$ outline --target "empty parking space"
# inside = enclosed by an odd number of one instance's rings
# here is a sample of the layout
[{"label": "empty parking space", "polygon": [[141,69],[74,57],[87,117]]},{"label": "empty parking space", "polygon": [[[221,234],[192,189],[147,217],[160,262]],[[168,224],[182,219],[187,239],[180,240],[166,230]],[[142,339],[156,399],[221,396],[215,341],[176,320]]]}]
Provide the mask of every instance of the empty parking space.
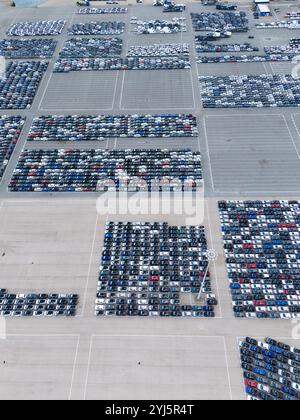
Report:
[{"label": "empty parking space", "polygon": [[0,372],[0,391],[1,399],[6,400],[15,400],[17,395],[18,400],[65,400],[69,398],[78,341],[78,336],[23,336],[9,336],[4,340],[0,340],[0,353],[1,357]]},{"label": "empty parking space", "polygon": [[[190,40],[190,35],[186,33],[164,34],[139,35],[136,35],[132,33],[131,32],[128,38],[128,45],[143,45],[166,44],[179,44],[183,42],[189,42]],[[192,51],[192,47],[191,45],[191,49]]]},{"label": "empty parking space", "polygon": [[284,117],[279,115],[265,115],[242,116],[234,115],[232,116],[206,116],[205,121],[214,188],[216,192],[252,193],[257,192],[265,193],[270,192],[296,192],[300,190],[298,181],[300,174],[299,155],[286,123]]},{"label": "empty parking space", "polygon": [[299,141],[300,139],[300,114],[294,114],[293,116],[292,114],[292,119],[295,126],[298,134],[299,136]]},{"label": "empty parking space", "polygon": [[230,399],[230,393],[223,337],[147,336],[93,336],[91,344],[90,361],[86,394],[87,399],[139,399],[143,400],[182,399],[216,399],[221,400]]},{"label": "empty parking space", "polygon": [[265,63],[224,63],[210,64],[198,64],[198,70],[199,76],[215,76],[234,75],[238,76],[243,75],[259,75],[268,73]]},{"label": "empty parking space", "polygon": [[[129,14],[74,14],[70,25],[68,25],[68,28],[72,26],[71,24],[85,23],[96,22],[112,22],[116,21],[121,22],[128,24],[128,22]],[[120,4],[120,7],[125,7],[125,5]]]},{"label": "empty parking space", "polygon": [[187,138],[179,137],[177,138],[161,138],[137,139],[116,139],[116,142],[110,141],[110,139],[108,143],[108,147],[114,147],[118,149],[133,149],[137,148],[146,149],[164,149],[175,150],[184,148],[188,148],[194,151],[199,151],[199,140],[197,137]]},{"label": "empty parking space", "polygon": [[15,9],[13,13],[18,13],[18,21],[33,21],[42,20],[63,19],[67,20],[68,24],[74,13],[74,8],[69,6],[60,5],[59,7],[47,7],[47,9],[40,7],[24,7],[20,10],[21,9]]},{"label": "empty parking space", "polygon": [[283,29],[264,29],[262,30],[256,30],[257,36],[256,38],[259,38],[260,43],[264,46],[268,46],[287,45],[292,37],[294,37],[293,32]]},{"label": "empty parking space", "polygon": [[190,70],[173,70],[169,71],[161,70],[151,71],[135,71],[125,72],[124,77],[124,82],[121,101],[121,110],[150,110],[157,109],[161,110],[176,109],[193,109],[195,106],[191,74]]},{"label": "empty parking space", "polygon": [[42,111],[69,110],[112,110],[116,91],[118,72],[112,71],[88,71],[86,72],[75,72],[68,74],[52,74],[51,78],[43,97],[40,107]]},{"label": "empty parking space", "polygon": [[5,201],[2,206],[0,227],[1,231],[0,242],[0,283],[2,288],[7,288],[12,293],[36,292],[41,293],[80,293],[82,300],[89,268],[91,247],[96,216],[96,207],[94,203],[74,203],[66,201],[58,202],[23,201],[20,206],[14,201]]},{"label": "empty parking space", "polygon": [[279,74],[288,75],[292,74],[292,70],[295,65],[291,62],[273,62],[275,63],[271,63],[272,70],[274,74]]}]

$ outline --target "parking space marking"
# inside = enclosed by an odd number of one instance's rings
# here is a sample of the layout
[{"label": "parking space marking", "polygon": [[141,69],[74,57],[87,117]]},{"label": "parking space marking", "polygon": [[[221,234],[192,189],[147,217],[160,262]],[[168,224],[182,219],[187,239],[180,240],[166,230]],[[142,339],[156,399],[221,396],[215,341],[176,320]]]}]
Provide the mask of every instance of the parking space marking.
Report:
[{"label": "parking space marking", "polygon": [[96,218],[94,232],[93,239],[90,256],[89,262],[89,266],[87,276],[84,293],[82,313],[77,316],[82,318],[85,314],[87,297],[89,281],[90,280],[91,268],[94,254],[96,241],[97,237],[98,225],[99,218],[99,214],[97,211],[96,216]]},{"label": "parking space marking", "polygon": [[300,160],[300,154],[298,150],[295,142],[293,137],[289,126],[287,122],[286,118],[282,113],[281,115],[283,118],[289,133],[291,139],[297,155],[299,160]]},{"label": "parking space marking", "polygon": [[216,192],[215,188],[214,181],[213,173],[211,160],[210,156],[210,152],[208,138],[207,130],[205,118],[207,117],[205,115],[203,118],[203,123],[204,135],[206,143],[207,151],[208,163],[211,179],[211,183],[213,192]]},{"label": "parking space marking", "polygon": [[45,88],[41,99],[38,106],[38,110],[43,111],[43,110],[47,111],[46,109],[42,109],[41,106],[43,102],[47,91],[51,80],[52,80],[53,74],[54,74],[53,71],[52,71],[50,76],[48,80]]},{"label": "parking space marking", "polygon": [[[237,107],[237,111],[240,111],[240,113],[238,112],[235,114],[206,114],[205,117],[206,118],[228,117],[235,118],[240,116],[251,117],[256,117],[254,118],[261,117],[279,116],[284,115],[280,112],[280,108],[278,108],[278,113],[260,113],[260,112],[256,114],[249,114],[249,108],[247,113],[246,113],[240,108],[238,109]],[[254,111],[258,111],[258,109],[256,108],[251,109]]]},{"label": "parking space marking", "polygon": [[[115,100],[117,94],[118,80],[120,71],[119,70],[116,72],[112,70],[109,73],[111,72],[116,73],[114,89],[114,92],[111,99],[112,99],[111,106],[110,108],[96,108],[98,107],[90,108],[65,108],[67,107],[61,108],[43,108],[41,107],[44,100],[50,84],[55,74],[52,69],[52,72],[47,84],[41,100],[38,107],[38,110],[44,112],[48,112],[55,113],[59,111],[66,112],[74,113],[76,114],[79,112],[86,112],[107,111],[112,111],[114,110]],[[98,73],[101,75],[102,71],[95,71],[93,72]],[[66,74],[61,76],[65,77],[67,77],[70,75],[68,74]]]},{"label": "parking space marking", "polygon": [[[297,132],[299,139],[300,141],[300,132],[296,123],[295,118],[295,117],[300,116],[300,114],[292,114],[291,117],[293,124]],[[296,147],[296,146],[295,144],[296,151],[297,150],[298,156],[300,159],[300,155]]]},{"label": "parking space marking", "polygon": [[196,109],[196,105],[195,92],[194,88],[193,75],[191,70],[189,70],[191,83],[192,90],[193,102],[194,106],[193,109]]},{"label": "parking space marking", "polygon": [[225,336],[222,336],[224,347],[225,356],[227,372],[228,380],[229,389],[230,395],[230,399],[233,400],[233,392],[231,382],[231,378],[229,364],[228,351],[227,347],[226,340]]},{"label": "parking space marking", "polygon": [[76,367],[79,350],[80,336],[80,334],[33,334],[35,333],[27,334],[12,334],[8,333],[7,332],[6,337],[30,337],[37,338],[42,337],[47,338],[45,337],[53,338],[58,337],[62,338],[67,337],[72,337],[77,338],[77,342],[73,364],[72,376],[71,381],[69,393],[69,401],[71,396],[73,388],[75,376]]},{"label": "parking space marking", "polygon": [[88,359],[87,367],[86,378],[85,382],[84,393],[83,400],[86,401],[87,397],[87,392],[88,384],[90,369],[92,353],[92,349],[93,345],[94,335],[91,335],[90,338],[89,352]]},{"label": "parking space marking", "polygon": [[[236,338],[237,343],[237,347],[239,362],[240,374],[241,372],[240,379],[241,377],[240,381],[243,388],[243,393],[246,401],[248,399],[248,395],[246,392],[244,380],[243,373],[243,369],[241,365],[240,344],[239,346],[239,344],[242,338],[243,341],[246,337],[242,337],[238,336]],[[253,336],[252,338],[254,338]]]},{"label": "parking space marking", "polygon": [[68,399],[70,402],[72,395],[73,387],[75,378],[75,374],[76,370],[78,356],[79,352],[80,336],[79,334],[77,337],[77,344],[76,349],[74,362],[73,367],[73,371],[72,376],[70,389],[69,393],[69,397]]},{"label": "parking space marking", "polygon": [[117,74],[117,76],[115,82],[114,94],[113,95],[112,106],[111,110],[113,110],[115,107],[115,102],[117,91],[118,82],[119,78],[120,71],[118,69]]},{"label": "parking space marking", "polygon": [[122,81],[120,95],[119,106],[119,110],[123,110],[122,103],[124,89],[125,75],[125,71],[123,71]]}]

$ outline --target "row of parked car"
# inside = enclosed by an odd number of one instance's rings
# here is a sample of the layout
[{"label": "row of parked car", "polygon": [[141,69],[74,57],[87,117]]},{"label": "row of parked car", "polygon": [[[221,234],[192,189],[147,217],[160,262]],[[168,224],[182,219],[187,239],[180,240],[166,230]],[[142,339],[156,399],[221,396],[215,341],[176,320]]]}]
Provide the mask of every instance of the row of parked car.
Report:
[{"label": "row of parked car", "polygon": [[264,49],[267,54],[300,54],[300,38],[292,38],[289,43],[288,45],[265,47]]},{"label": "row of parked car", "polygon": [[199,78],[200,82],[203,105],[206,108],[236,108],[267,107],[300,107],[300,87],[299,82],[290,75],[276,75],[263,74],[265,75],[223,76],[208,76]]},{"label": "row of parked car", "polygon": [[82,7],[84,8],[80,8],[77,10],[77,14],[121,14],[125,14],[128,12],[128,8],[124,7],[104,7],[100,8],[92,7]]},{"label": "row of parked car", "polygon": [[196,13],[191,13],[192,22],[194,31],[219,31],[242,32],[247,32],[249,29],[249,22],[246,13],[242,11],[238,12],[230,11],[218,11],[220,12],[206,13],[208,12]]},{"label": "row of parked car", "polygon": [[48,62],[41,61],[15,62],[10,61],[6,69],[6,77],[1,79],[0,80],[0,109],[30,109],[41,80],[48,66]]},{"label": "row of parked car", "polygon": [[28,137],[28,141],[54,141],[58,142],[75,141],[100,141],[109,138],[149,138],[160,137],[164,138],[175,137],[194,137],[198,136],[197,122],[196,117],[190,114],[154,114],[152,115],[115,115],[83,116],[72,115],[48,116],[41,116],[34,119]]},{"label": "row of parked car", "polygon": [[285,29],[296,30],[300,28],[300,25],[297,19],[292,21],[284,21],[266,22],[262,22],[256,25],[257,29],[268,29],[266,30],[273,29]]},{"label": "row of parked car", "polygon": [[131,23],[133,26],[131,30],[133,32],[140,35],[145,34],[169,34],[182,32],[186,32],[187,30],[185,18],[179,18],[175,17],[170,20],[157,20],[143,21],[139,20],[135,17],[131,17]]},{"label": "row of parked car", "polygon": [[100,21],[96,22],[77,23],[72,25],[68,30],[68,35],[76,35],[80,36],[85,35],[89,36],[96,35],[119,35],[124,33],[125,27],[125,23],[117,21],[110,22],[106,21]]},{"label": "row of parked car", "polygon": [[63,48],[59,55],[62,58],[88,58],[111,57],[121,56],[122,50],[123,40],[117,36],[113,38],[74,38],[68,39],[65,43]]},{"label": "row of parked car", "polygon": [[253,201],[239,202],[221,201],[219,207],[228,275],[233,302],[234,313],[238,317],[280,318],[287,319],[300,318],[300,204],[296,201]]},{"label": "row of parked car", "polygon": [[0,289],[0,312],[1,316],[6,317],[52,317],[66,316],[68,317],[75,316],[77,307],[79,300],[79,296],[75,294],[38,294],[34,293],[24,294],[14,294],[10,293],[5,289]]},{"label": "row of parked car", "polygon": [[18,36],[22,37],[31,36],[48,36],[50,35],[55,36],[61,34],[66,24],[66,20],[44,20],[42,21],[34,21],[16,22],[10,26],[6,33],[9,36]]},{"label": "row of parked car", "polygon": [[189,55],[190,50],[189,48],[189,44],[183,43],[185,44],[162,44],[146,45],[130,46],[127,53],[127,57],[161,57],[176,56]]},{"label": "row of parked car", "polygon": [[74,71],[98,71],[111,70],[115,71],[124,70],[182,70],[191,68],[191,64],[188,57],[180,57],[173,57],[138,57],[118,58],[120,57],[112,58],[74,58],[58,59],[55,64],[53,70],[54,73],[68,73]]},{"label": "row of parked car", "polygon": [[20,116],[0,116],[0,181],[2,177],[7,165],[11,155],[12,155],[13,151],[21,133],[21,131],[25,121],[25,119]]},{"label": "row of parked car", "polygon": [[253,46],[249,43],[245,43],[239,44],[241,43],[229,44],[215,44],[207,42],[202,42],[200,43],[196,43],[196,52],[199,53],[211,53],[232,52],[255,52],[259,51],[259,48]]},{"label": "row of parked car", "polygon": [[58,42],[53,39],[28,39],[6,39],[0,40],[0,56],[3,56],[7,59],[23,59],[46,58],[52,58],[55,51]]},{"label": "row of parked car", "polygon": [[96,191],[99,183],[106,185],[112,185],[116,190],[127,191],[137,181],[149,191],[159,190],[161,184],[168,180],[168,188],[171,188],[169,183],[179,184],[181,189],[190,182],[191,187],[195,189],[202,184],[201,154],[187,149],[174,151],[158,149],[150,150],[97,150],[93,149],[81,150],[62,149],[60,150],[25,150],[21,155],[9,187],[10,191],[63,192],[83,192]]},{"label": "row of parked car", "polygon": [[295,58],[295,54],[280,53],[278,54],[252,55],[243,55],[239,56],[235,55],[219,56],[203,56],[197,57],[197,63],[236,63],[259,62],[287,62],[291,61]]},{"label": "row of parked car", "polygon": [[240,348],[241,366],[243,370],[245,389],[248,400],[270,401],[274,400],[279,401],[295,401],[300,400],[300,349],[275,340],[271,338],[266,338],[263,342],[250,337],[245,337],[247,338],[239,343]]},{"label": "row of parked car", "polygon": [[[214,317],[214,308],[217,303],[216,297],[213,293],[209,273],[205,279],[208,262],[206,255],[207,249],[207,243],[203,226],[171,226],[167,223],[111,223],[107,224],[104,241],[104,248],[101,261],[95,312],[97,316],[145,316],[180,317],[184,316],[207,317]],[[205,304],[197,303],[194,298],[198,293],[202,285],[204,285]],[[181,302],[180,294],[191,294],[190,304],[186,305]]]}]

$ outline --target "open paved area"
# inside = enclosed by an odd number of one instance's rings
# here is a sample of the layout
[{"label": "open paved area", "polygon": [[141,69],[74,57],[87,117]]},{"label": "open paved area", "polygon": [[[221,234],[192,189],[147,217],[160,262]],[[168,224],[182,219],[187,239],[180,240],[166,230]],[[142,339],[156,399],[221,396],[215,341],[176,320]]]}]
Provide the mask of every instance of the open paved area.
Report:
[{"label": "open paved area", "polygon": [[[0,185],[0,287],[23,293],[37,291],[53,293],[77,293],[81,296],[78,316],[72,319],[11,319],[1,322],[0,357],[0,399],[7,399],[104,399],[245,399],[238,345],[239,338],[269,336],[300,347],[299,324],[283,320],[238,320],[234,318],[225,265],[217,203],[219,199],[300,199],[299,173],[300,145],[300,115],[296,109],[203,110],[197,76],[211,74],[255,74],[279,72],[279,64],[262,63],[244,64],[197,65],[189,12],[202,9],[199,4],[189,4],[186,13],[188,32],[180,35],[135,35],[129,32],[130,16],[147,18],[161,17],[161,11],[150,6],[130,6],[128,16],[77,16],[75,6],[49,7],[0,11],[0,36],[14,21],[65,18],[68,22],[61,36],[56,37],[59,45],[40,86],[31,110],[22,111],[0,111],[0,115],[21,115],[26,117],[24,128]],[[205,186],[204,219],[199,221],[205,226],[209,247],[218,252],[218,259],[211,267],[212,284],[219,301],[215,319],[95,318],[94,313],[96,289],[106,221],[164,221],[178,225],[186,223],[186,218],[173,215],[99,215],[96,208],[97,194],[21,194],[8,192],[8,185],[22,149],[57,148],[57,143],[25,143],[32,121],[38,115],[61,114],[81,114],[158,113],[192,113],[198,117],[200,138],[162,139],[109,139],[102,142],[81,144],[80,148],[165,148],[174,149],[186,147],[201,151]],[[66,74],[52,74],[54,62],[67,36],[67,29],[72,23],[91,20],[112,20],[116,18],[126,22],[123,57],[128,46],[164,42],[189,42],[190,46],[192,70],[111,72],[82,72]],[[255,37],[254,44],[261,46],[282,44],[292,36],[299,36],[299,31],[257,31],[251,16],[251,32]],[[79,145],[60,143],[58,147],[75,148]],[[241,39],[234,34],[233,43]],[[247,40],[248,35],[242,35],[241,41]]]}]

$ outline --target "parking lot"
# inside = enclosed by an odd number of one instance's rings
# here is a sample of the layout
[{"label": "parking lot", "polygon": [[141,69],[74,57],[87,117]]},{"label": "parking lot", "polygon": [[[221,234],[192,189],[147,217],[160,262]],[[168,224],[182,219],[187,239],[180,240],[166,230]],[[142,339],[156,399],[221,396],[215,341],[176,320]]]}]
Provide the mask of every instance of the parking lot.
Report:
[{"label": "parking lot", "polygon": [[[257,63],[208,65],[195,63],[196,55],[189,11],[202,9],[199,4],[189,4],[186,16],[188,29],[187,33],[170,35],[135,35],[129,32],[130,16],[148,18],[161,16],[160,10],[149,6],[131,6],[128,15],[75,15],[76,7],[42,8],[31,10],[16,9],[16,14],[9,13],[1,30],[1,37],[13,21],[65,18],[68,22],[62,34],[56,38],[58,46],[40,85],[31,109],[18,111],[17,115],[26,116],[24,128],[0,184],[0,270],[1,286],[23,293],[37,291],[47,293],[76,293],[80,295],[78,314],[75,319],[6,319],[7,340],[0,340],[0,396],[11,399],[18,398],[103,399],[245,399],[237,340],[246,336],[285,338],[288,343],[299,325],[285,320],[238,320],[234,318],[226,268],[217,203],[219,199],[299,199],[300,119],[296,109],[206,110],[202,108],[198,76],[205,75],[280,73],[277,67],[286,64]],[[185,219],[177,216],[98,215],[96,209],[97,193],[78,194],[60,193],[8,193],[8,186],[20,154],[25,149],[57,149],[58,143],[25,142],[34,117],[54,114],[75,115],[158,113],[191,113],[198,118],[199,138],[106,139],[99,148],[99,142],[80,143],[80,149],[97,148],[121,149],[136,148],[189,148],[202,154],[205,189],[205,215],[204,224],[209,247],[218,252],[218,260],[210,267],[212,282],[219,301],[215,319],[106,318],[94,317],[95,297],[106,221],[143,222],[166,222],[176,225],[185,224]],[[67,37],[67,28],[73,23],[94,20],[109,21],[117,19],[126,22],[123,57],[129,45],[151,45],[155,43],[186,42],[191,44],[192,70],[109,72],[74,72],[67,74],[52,74],[53,64]],[[257,31],[251,17],[251,34],[255,35],[254,45],[277,45],[289,40],[290,32],[284,31]],[[235,34],[232,42],[245,42],[248,36]],[[16,115],[13,111],[1,110],[0,115]],[[58,146],[76,149],[77,144]],[[299,36],[298,31],[292,31],[291,36]]]}]

